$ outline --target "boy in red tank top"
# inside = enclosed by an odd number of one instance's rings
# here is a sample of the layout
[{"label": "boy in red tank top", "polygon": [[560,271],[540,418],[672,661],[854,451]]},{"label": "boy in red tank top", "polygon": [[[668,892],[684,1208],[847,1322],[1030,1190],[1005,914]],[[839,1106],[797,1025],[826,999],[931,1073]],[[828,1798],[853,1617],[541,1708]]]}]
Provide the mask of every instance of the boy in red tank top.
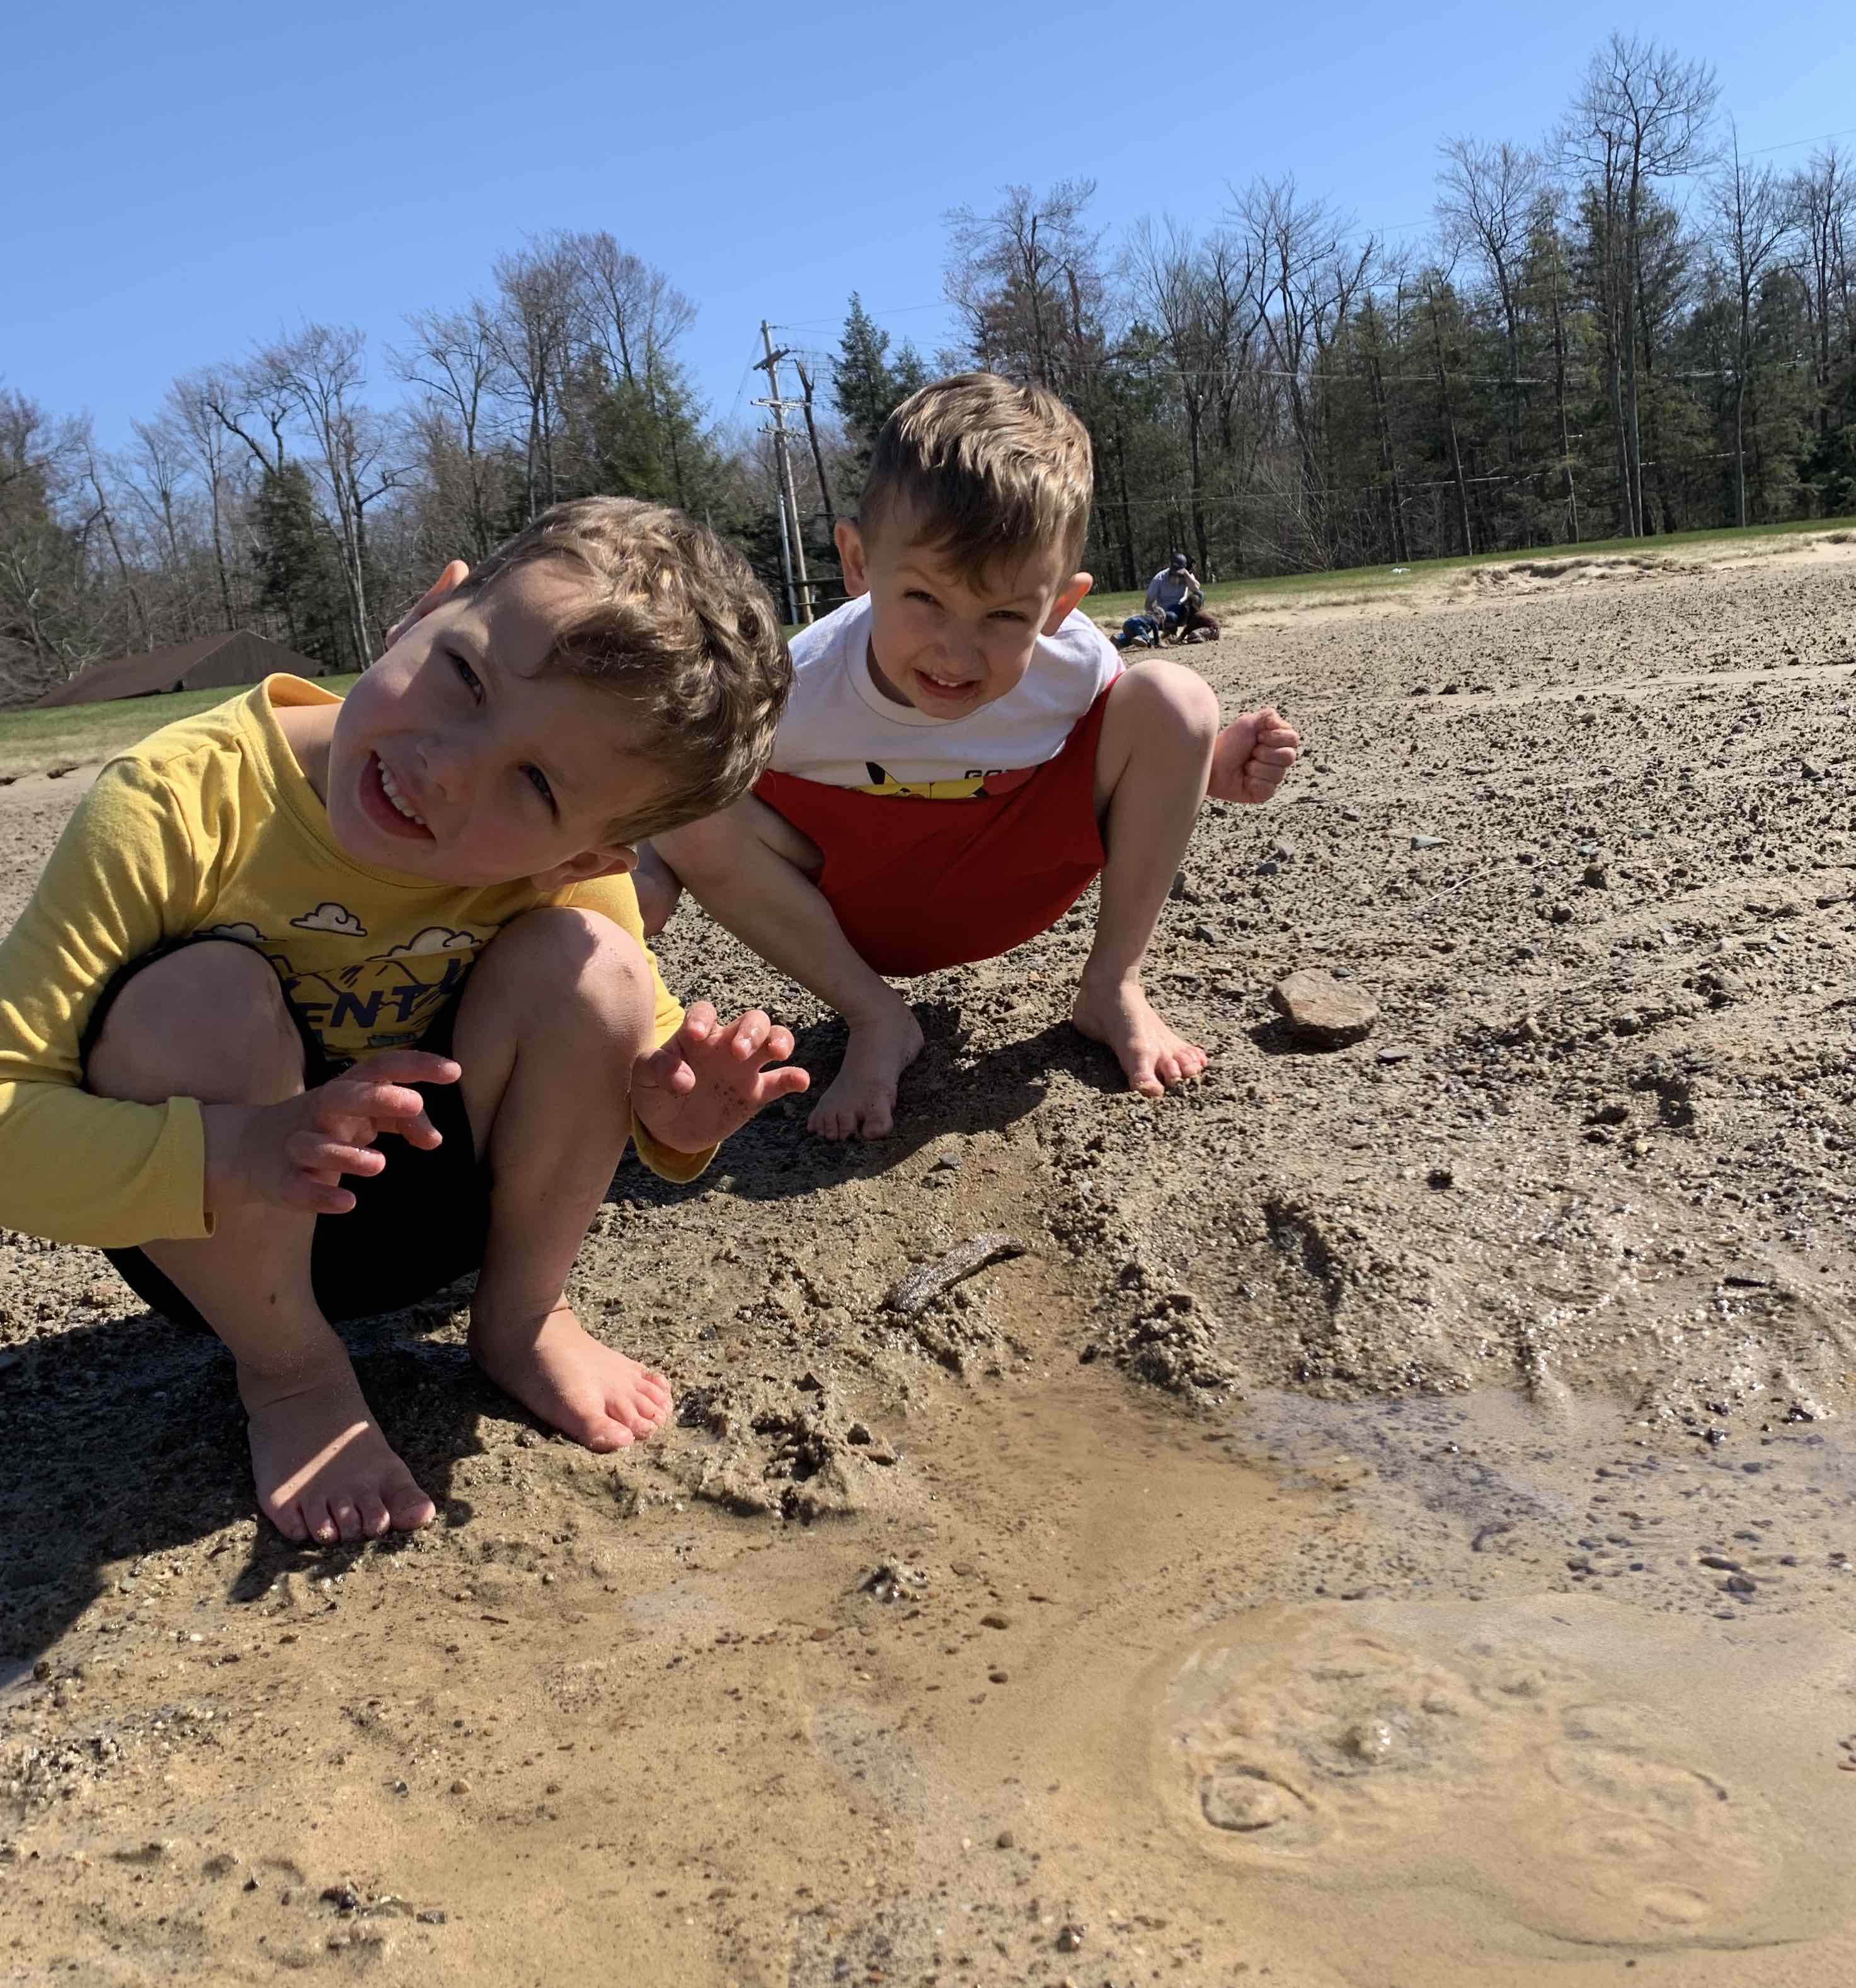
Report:
[{"label": "boy in red tank top", "polygon": [[793,641],[796,684],[771,763],[750,798],[659,838],[639,872],[640,898],[651,930],[668,915],[680,881],[721,924],[844,1015],[851,1030],[844,1063],[809,1121],[824,1137],[879,1138],[892,1129],[898,1080],[924,1040],[911,1006],[884,979],[1001,955],[1050,927],[1100,874],[1101,908],[1072,1014],[1076,1026],[1115,1052],[1132,1087],[1151,1096],[1200,1073],[1208,1057],[1152,1009],[1139,969],[1203,799],[1266,802],[1295,761],[1297,735],[1273,709],[1248,714],[1220,731],[1216,694],[1191,669],[1159,661],[1124,671],[1114,647],[1077,609],[1092,580],[1078,571],[1094,482],[1088,434],[1053,395],[984,374],[936,382],[903,404],[880,436],[856,523],[840,522],[837,538],[851,600]]}]

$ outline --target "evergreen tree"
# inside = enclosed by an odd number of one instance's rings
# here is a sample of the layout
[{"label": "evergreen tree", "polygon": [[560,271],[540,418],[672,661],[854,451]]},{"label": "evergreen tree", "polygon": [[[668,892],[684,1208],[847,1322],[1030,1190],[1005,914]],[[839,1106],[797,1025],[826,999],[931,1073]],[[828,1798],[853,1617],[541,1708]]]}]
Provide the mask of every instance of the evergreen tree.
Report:
[{"label": "evergreen tree", "polygon": [[859,482],[867,472],[876,439],[892,411],[931,377],[927,368],[911,344],[904,342],[892,364],[889,359],[890,336],[867,315],[857,292],[852,293],[837,354],[830,360],[834,407],[845,424]]},{"label": "evergreen tree", "polygon": [[368,658],[350,657],[347,617],[340,576],[316,512],[309,477],[299,463],[287,460],[280,469],[266,468],[252,506],[261,605],[282,622],[289,645],[332,673],[363,667]]}]

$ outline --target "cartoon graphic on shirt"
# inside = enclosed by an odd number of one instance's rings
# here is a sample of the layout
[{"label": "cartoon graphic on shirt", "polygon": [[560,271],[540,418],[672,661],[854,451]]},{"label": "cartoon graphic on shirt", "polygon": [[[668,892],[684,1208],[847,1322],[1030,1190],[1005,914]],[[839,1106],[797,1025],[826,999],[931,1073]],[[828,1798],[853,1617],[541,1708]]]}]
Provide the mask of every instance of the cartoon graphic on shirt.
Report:
[{"label": "cartoon graphic on shirt", "polygon": [[326,1045],[361,1030],[370,1048],[402,1045],[417,1040],[466,975],[485,940],[475,933],[435,926],[425,928],[406,943],[351,965],[327,971],[286,974],[286,996]]},{"label": "cartoon graphic on shirt", "polygon": [[466,930],[455,930],[442,926],[433,926],[423,928],[408,942],[390,949],[384,958],[407,958],[451,952],[474,953],[483,942],[477,935]]},{"label": "cartoon graphic on shirt", "polygon": [[323,931],[357,938],[367,937],[366,929],[357,915],[336,901],[326,901],[319,904],[313,911],[292,919],[289,922],[293,928],[308,931]]},{"label": "cartoon graphic on shirt", "polygon": [[[249,921],[206,927],[201,935],[235,940],[261,950],[278,973],[287,1000],[338,1062],[361,1030],[367,1048],[401,1046],[418,1040],[463,979],[485,940],[474,931],[441,925],[424,927],[402,944],[350,964],[311,969],[290,958],[289,939],[273,941]],[[288,922],[294,930],[358,938],[367,935],[358,918],[338,903],[326,902]]]},{"label": "cartoon graphic on shirt", "polygon": [[971,770],[958,777],[904,783],[892,778],[881,765],[873,762],[864,762],[871,783],[854,790],[886,797],[904,797],[939,800],[999,797],[1016,789],[1029,780],[1037,769]]}]

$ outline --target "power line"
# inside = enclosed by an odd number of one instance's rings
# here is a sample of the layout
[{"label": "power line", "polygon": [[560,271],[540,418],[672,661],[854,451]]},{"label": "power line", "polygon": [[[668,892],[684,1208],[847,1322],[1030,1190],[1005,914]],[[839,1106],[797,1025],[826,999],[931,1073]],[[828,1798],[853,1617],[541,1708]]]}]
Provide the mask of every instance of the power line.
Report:
[{"label": "power line", "polygon": [[1804,145],[1830,142],[1843,137],[1856,135],[1856,126],[1812,137],[1800,138],[1783,141],[1763,147],[1754,148],[1744,156],[1759,156],[1779,150],[1795,148]]}]

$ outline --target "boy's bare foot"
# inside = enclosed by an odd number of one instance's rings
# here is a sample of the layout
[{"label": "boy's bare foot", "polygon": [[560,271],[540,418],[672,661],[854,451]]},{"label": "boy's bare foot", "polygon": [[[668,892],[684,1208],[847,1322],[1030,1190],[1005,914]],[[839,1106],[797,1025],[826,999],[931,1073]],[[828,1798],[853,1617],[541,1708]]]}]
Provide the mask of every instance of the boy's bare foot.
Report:
[{"label": "boy's bare foot", "polygon": [[241,1371],[240,1384],[249,1417],[248,1437],[259,1503],[265,1515],[287,1539],[331,1543],[418,1529],[431,1521],[436,1510],[375,1423],[351,1369],[285,1393],[271,1392],[272,1384]]},{"label": "boy's bare foot", "polygon": [[867,1020],[851,1022],[849,1042],[841,1067],[808,1119],[809,1130],[834,1141],[857,1136],[872,1141],[887,1135],[892,1130],[900,1076],[925,1046],[923,1034],[911,1008],[898,996],[891,1006],[878,1010]]},{"label": "boy's bare foot", "polygon": [[1205,1049],[1178,1034],[1153,1009],[1138,981],[1121,981],[1103,988],[1084,980],[1073,1009],[1072,1022],[1083,1034],[1111,1048],[1117,1057],[1132,1089],[1149,1097],[1162,1095],[1167,1088],[1200,1075],[1209,1060]]},{"label": "boy's bare foot", "polygon": [[536,1334],[516,1341],[472,1330],[472,1355],[492,1380],[543,1420],[595,1452],[610,1452],[649,1435],[668,1422],[674,1402],[667,1379],[592,1337],[564,1302],[549,1314]]},{"label": "boy's bare foot", "polygon": [[680,879],[648,841],[639,845],[637,864],[632,874],[644,935],[647,939],[656,936],[667,925],[675,908],[683,888]]}]

